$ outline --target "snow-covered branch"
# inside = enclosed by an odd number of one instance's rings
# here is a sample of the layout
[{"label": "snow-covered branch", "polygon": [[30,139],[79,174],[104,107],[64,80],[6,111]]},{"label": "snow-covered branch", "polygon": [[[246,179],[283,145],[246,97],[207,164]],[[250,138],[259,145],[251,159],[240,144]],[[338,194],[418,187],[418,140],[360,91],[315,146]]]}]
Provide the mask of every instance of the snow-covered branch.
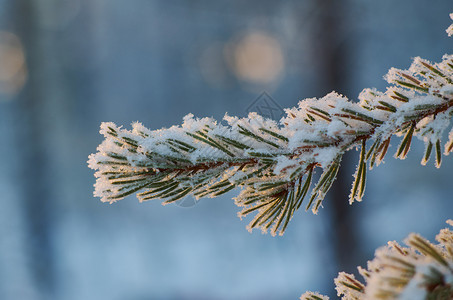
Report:
[{"label": "snow-covered branch", "polygon": [[[404,242],[409,247],[403,247],[395,242],[389,242],[387,246],[378,249],[373,260],[368,262],[367,269],[358,268],[360,275],[364,278],[365,284],[355,279],[354,275],[341,272],[335,280],[336,289],[339,297],[344,300],[379,299],[421,300],[428,299],[453,299],[453,231],[448,228],[441,230],[436,237],[438,244],[433,244],[417,234],[411,234]],[[315,299],[328,300],[329,298],[313,292],[307,292],[301,296],[301,300],[311,300]],[[453,227],[453,220],[448,220],[448,224]]]},{"label": "snow-covered branch", "polygon": [[243,216],[256,211],[256,215],[249,225],[249,229],[258,227],[265,231],[270,229],[272,234],[283,233],[295,211],[301,206],[312,185],[313,174],[316,169],[322,169],[322,174],[312,189],[305,207],[316,213],[335,179],[343,153],[356,147],[360,149],[360,156],[351,191],[350,202],[361,200],[364,193],[367,169],[379,164],[385,158],[391,139],[395,136],[403,136],[395,157],[406,158],[414,135],[425,142],[426,148],[422,163],[426,163],[434,150],[435,166],[440,166],[442,152],[446,155],[453,150],[453,131],[442,151],[441,141],[442,132],[449,126],[453,110],[453,55],[445,55],[440,63],[434,64],[417,57],[408,70],[391,69],[385,79],[392,85],[384,92],[366,88],[359,96],[360,102],[354,102],[339,94],[333,92],[320,99],[307,99],[300,101],[297,107],[286,109],[286,116],[278,123],[253,113],[245,118],[224,116],[225,126],[211,118],[196,119],[190,114],[185,117],[182,125],[164,129],[151,131],[138,123],[133,124],[130,131],[109,123],[102,123],[100,132],[106,137],[97,152],[89,157],[89,167],[96,170],[95,195],[105,202],[114,202],[136,192],[140,201],[161,198],[166,205],[190,194],[197,198],[218,196],[238,187],[244,188],[235,199],[237,205],[243,208],[239,215]]}]

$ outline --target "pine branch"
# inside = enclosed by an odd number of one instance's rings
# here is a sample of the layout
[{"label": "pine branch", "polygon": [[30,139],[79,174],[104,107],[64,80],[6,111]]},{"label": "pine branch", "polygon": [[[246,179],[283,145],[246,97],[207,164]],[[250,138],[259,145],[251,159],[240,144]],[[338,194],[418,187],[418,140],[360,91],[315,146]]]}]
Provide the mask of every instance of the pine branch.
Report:
[{"label": "pine branch", "polygon": [[[417,57],[409,70],[391,69],[385,79],[392,85],[384,93],[371,89],[366,89],[359,95],[360,103],[355,103],[334,92],[320,99],[303,99],[297,107],[286,110],[287,116],[281,119],[279,124],[253,113],[246,118],[225,116],[226,126],[210,118],[198,119],[189,114],[181,126],[152,131],[137,123],[133,124],[133,129],[129,131],[110,123],[102,123],[100,132],[106,138],[89,160],[89,166],[96,171],[95,195],[105,202],[114,202],[136,192],[140,201],[161,198],[167,205],[190,194],[197,198],[218,196],[238,187],[242,187],[242,191],[235,199],[237,205],[243,208],[239,215],[244,216],[252,212],[257,213],[247,228],[260,228],[265,232],[270,229],[272,234],[283,233],[296,210],[301,206],[311,187],[313,176],[317,169],[323,169],[319,179],[313,187],[305,209],[317,212],[334,181],[340,165],[342,155],[350,149],[360,148],[360,156],[350,196],[350,203],[361,200],[364,195],[367,165],[371,169],[385,158],[391,139],[395,136],[403,136],[395,156],[404,160],[409,150],[414,136],[425,141],[426,149],[422,164],[426,163],[435,148],[436,167],[441,166],[441,135],[449,125],[453,111],[453,56],[445,55],[441,63],[433,64]],[[445,156],[453,150],[453,132],[444,148]]]},{"label": "pine branch", "polygon": [[[404,243],[409,247],[403,247],[395,242],[389,242],[387,246],[378,249],[373,260],[368,262],[368,269],[357,268],[364,279],[365,283],[356,280],[353,275],[341,272],[335,280],[336,289],[339,297],[344,300],[377,299],[385,300],[396,299],[453,299],[453,231],[447,228],[441,230],[436,237],[438,244],[434,245],[419,235],[411,233]],[[307,292],[301,296],[301,300],[316,299],[329,299],[317,293]],[[448,224],[453,227],[453,220],[448,220]]]},{"label": "pine branch", "polygon": [[[295,211],[300,208],[312,185],[313,175],[319,169],[323,169],[319,179],[311,190],[305,209],[317,213],[326,194],[335,180],[343,154],[353,148],[360,148],[360,155],[352,186],[349,202],[362,201],[365,189],[367,168],[371,169],[383,161],[389,148],[391,139],[397,136],[403,136],[394,157],[403,159],[407,156],[414,136],[423,140],[426,146],[421,164],[425,165],[434,151],[436,168],[441,166],[442,152],[447,155],[453,150],[453,130],[442,151],[441,135],[449,127],[453,111],[453,55],[445,55],[440,63],[434,64],[417,57],[408,70],[391,69],[385,79],[391,84],[385,93],[372,89],[365,89],[359,96],[360,102],[354,102],[334,92],[320,99],[307,99],[300,101],[297,107],[286,110],[286,116],[277,123],[253,113],[246,118],[224,116],[225,126],[210,118],[197,119],[190,114],[185,117],[182,125],[164,129],[152,131],[137,123],[133,124],[131,132],[112,123],[102,123],[100,132],[105,138],[97,152],[89,157],[89,167],[95,170],[96,181],[94,195],[101,197],[102,201],[112,203],[136,192],[140,201],[162,198],[165,204],[174,202],[188,195],[197,198],[219,196],[238,187],[243,189],[234,201],[242,209],[239,216],[257,213],[247,228],[260,228],[264,232],[283,234]],[[452,33],[451,26],[446,32]]]}]

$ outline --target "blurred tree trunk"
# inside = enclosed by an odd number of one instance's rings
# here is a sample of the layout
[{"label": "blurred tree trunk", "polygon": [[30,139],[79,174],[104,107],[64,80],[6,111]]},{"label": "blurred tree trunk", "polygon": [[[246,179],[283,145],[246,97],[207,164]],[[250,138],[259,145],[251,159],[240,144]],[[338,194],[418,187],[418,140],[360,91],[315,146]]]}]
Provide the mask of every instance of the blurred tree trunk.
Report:
[{"label": "blurred tree trunk", "polygon": [[49,125],[47,121],[51,112],[47,110],[48,92],[43,81],[48,80],[45,68],[47,62],[45,51],[45,37],[39,23],[38,10],[43,1],[15,0],[12,9],[13,30],[20,38],[25,50],[25,56],[28,72],[27,82],[15,100],[12,107],[14,122],[15,149],[19,161],[16,184],[16,188],[19,192],[24,212],[24,216],[27,233],[27,245],[28,267],[36,288],[42,299],[51,299],[55,289],[54,252],[52,242],[53,216],[52,212],[53,194],[49,174],[50,147],[48,143],[49,139]]},{"label": "blurred tree trunk", "polygon": [[[318,0],[316,4],[320,13],[318,20],[318,31],[314,32],[315,50],[319,63],[321,96],[334,90],[353,99],[349,91],[351,90],[347,75],[350,74],[348,61],[351,56],[351,48],[348,44],[347,20],[348,10],[348,3],[331,0]],[[348,201],[353,170],[353,154],[347,152],[342,159],[342,166],[338,172],[337,179],[327,197],[325,206],[330,215],[331,220],[330,227],[331,240],[333,241],[334,253],[339,270],[354,272],[359,254],[356,218]]]}]

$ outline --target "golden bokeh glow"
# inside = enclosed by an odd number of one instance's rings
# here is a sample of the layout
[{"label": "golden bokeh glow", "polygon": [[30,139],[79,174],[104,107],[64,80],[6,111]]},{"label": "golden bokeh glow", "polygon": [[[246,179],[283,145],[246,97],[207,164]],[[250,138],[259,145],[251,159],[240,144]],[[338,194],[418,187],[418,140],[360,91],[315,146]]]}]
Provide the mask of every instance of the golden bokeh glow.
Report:
[{"label": "golden bokeh glow", "polygon": [[229,46],[226,52],[228,56],[231,67],[235,73],[240,79],[254,83],[263,83],[263,84],[272,82],[279,78],[284,68],[284,58],[280,44],[276,39],[266,33],[258,32],[253,32],[244,36],[235,43]]},{"label": "golden bokeh glow", "polygon": [[0,94],[12,95],[17,93],[23,86],[26,80],[27,74],[27,70],[25,62],[25,57],[22,44],[17,36],[9,32],[0,31]]}]

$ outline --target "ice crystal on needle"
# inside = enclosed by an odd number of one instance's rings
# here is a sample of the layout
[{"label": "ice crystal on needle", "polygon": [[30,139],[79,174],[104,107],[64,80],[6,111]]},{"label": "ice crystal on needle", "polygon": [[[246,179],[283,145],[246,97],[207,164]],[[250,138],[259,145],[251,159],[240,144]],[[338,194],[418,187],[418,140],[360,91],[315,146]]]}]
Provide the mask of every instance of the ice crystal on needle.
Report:
[{"label": "ice crystal on needle", "polygon": [[[449,127],[453,109],[453,56],[445,55],[441,63],[433,64],[417,57],[409,70],[391,69],[385,78],[391,85],[385,93],[366,88],[359,96],[360,103],[352,102],[343,96],[333,92],[320,99],[306,99],[299,102],[298,106],[286,110],[286,115],[278,123],[251,112],[245,119],[225,115],[226,126],[211,118],[196,118],[190,114],[185,117],[182,125],[158,130],[149,130],[139,123],[132,124],[132,130],[123,129],[112,123],[102,123],[100,132],[105,138],[95,153],[89,156],[89,166],[96,171],[97,180],[94,194],[106,202],[114,202],[136,192],[140,201],[161,198],[165,204],[176,201],[190,194],[197,198],[218,196],[238,187],[243,188],[234,201],[242,208],[240,216],[257,213],[247,228],[260,228],[265,232],[270,229],[272,234],[283,233],[296,210],[300,208],[305,197],[310,194],[305,208],[317,212],[336,177],[343,153],[353,148],[360,148],[359,160],[351,191],[350,202],[362,200],[365,188],[366,170],[383,161],[393,136],[403,136],[395,157],[404,158],[409,150],[413,135],[421,139],[426,143],[426,151],[422,163],[426,163],[434,149],[436,165],[440,165],[441,153],[448,154],[453,148],[453,133],[442,151],[440,141],[443,132]],[[312,187],[313,172],[318,169],[323,169],[318,182]]]},{"label": "ice crystal on needle", "polygon": [[[378,249],[373,260],[368,262],[367,270],[359,267],[359,272],[364,279],[365,284],[355,279],[354,275],[341,272],[335,280],[337,295],[344,300],[390,300],[394,299],[405,300],[417,300],[434,299],[444,300],[453,299],[453,231],[445,227],[436,237],[438,244],[433,244],[417,234],[410,234],[404,243],[409,247],[404,247],[395,242],[389,242],[387,246]],[[306,292],[300,299],[329,299],[317,293]],[[447,220],[448,225],[453,226],[453,220]]]},{"label": "ice crystal on needle", "polygon": [[[257,213],[247,228],[259,228],[264,232],[283,234],[295,211],[300,208],[305,197],[309,195],[305,208],[317,213],[338,172],[343,154],[350,149],[357,148],[361,151],[352,186],[349,202],[361,201],[364,194],[367,169],[371,169],[384,159],[394,136],[403,137],[394,156],[403,159],[407,156],[414,135],[426,144],[422,164],[426,164],[434,150],[435,164],[439,168],[443,152],[447,156],[453,149],[453,130],[449,135],[449,139],[442,150],[441,137],[449,126],[453,112],[453,55],[445,55],[440,63],[435,64],[417,57],[408,70],[391,69],[385,78],[391,84],[384,93],[373,89],[366,89],[361,92],[358,104],[334,92],[320,99],[313,98],[300,101],[297,107],[285,110],[286,114],[278,123],[252,112],[245,118],[224,116],[225,126],[211,118],[195,118],[191,113],[185,117],[182,125],[153,131],[138,123],[132,124],[132,130],[123,129],[112,123],[102,123],[100,133],[106,138],[89,158],[89,167],[95,170],[96,181],[94,195],[100,197],[102,201],[112,203],[134,193],[142,201],[153,199],[163,199],[165,204],[174,202],[188,195],[198,198],[219,196],[237,187],[243,188],[234,201],[242,210],[238,216]],[[313,175],[317,169],[323,169],[316,184],[312,187]],[[452,35],[452,26],[446,31]]]},{"label": "ice crystal on needle", "polygon": [[[453,24],[449,26],[446,31],[448,35],[448,36],[452,36],[453,34]],[[452,13],[449,15],[452,20],[453,20],[453,13]]]}]

